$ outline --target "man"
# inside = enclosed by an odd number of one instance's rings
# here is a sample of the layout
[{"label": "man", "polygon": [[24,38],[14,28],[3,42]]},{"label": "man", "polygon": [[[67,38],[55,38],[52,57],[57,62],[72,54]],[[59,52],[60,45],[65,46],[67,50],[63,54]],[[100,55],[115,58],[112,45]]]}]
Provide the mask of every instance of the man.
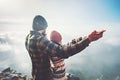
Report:
[{"label": "man", "polygon": [[33,31],[32,31],[27,35],[25,45],[26,43],[26,48],[28,51],[30,55],[32,62],[32,75],[34,80],[53,80],[51,67],[49,58],[53,56],[56,56],[62,58],[67,58],[78,53],[84,49],[93,41],[95,41],[102,37],[103,33],[106,30],[98,31],[100,32],[94,31],[87,36],[81,39],[83,40],[79,41],[76,41],[77,39],[75,41],[75,43],[70,42],[72,43],[62,46],[61,46],[48,40],[46,37],[45,31],[48,25],[47,26],[47,22],[44,17],[43,17],[39,15],[37,15],[36,17],[35,15],[35,19],[34,17],[32,28],[33,26]]}]

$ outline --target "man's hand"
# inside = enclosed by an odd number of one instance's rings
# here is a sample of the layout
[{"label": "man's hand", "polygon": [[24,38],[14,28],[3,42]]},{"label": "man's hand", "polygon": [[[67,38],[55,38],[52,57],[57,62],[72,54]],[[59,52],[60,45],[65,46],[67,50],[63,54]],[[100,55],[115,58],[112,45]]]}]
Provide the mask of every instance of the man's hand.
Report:
[{"label": "man's hand", "polygon": [[99,31],[94,31],[88,35],[88,39],[92,42],[92,41],[96,41],[97,40],[103,36],[103,32],[107,31],[106,30],[103,30]]}]

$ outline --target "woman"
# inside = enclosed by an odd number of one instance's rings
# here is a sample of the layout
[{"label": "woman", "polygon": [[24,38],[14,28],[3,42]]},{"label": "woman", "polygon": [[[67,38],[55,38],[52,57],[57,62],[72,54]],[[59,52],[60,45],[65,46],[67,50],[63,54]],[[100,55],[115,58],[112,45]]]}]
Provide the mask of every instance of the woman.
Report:
[{"label": "woman", "polygon": [[[59,58],[59,57],[54,56],[52,57],[51,58],[51,63],[53,71],[53,76],[54,80],[66,80],[67,79],[66,74],[65,66],[64,59]],[[50,40],[55,43],[59,45],[63,44],[62,43],[62,37],[60,33],[54,30],[54,31],[51,32],[50,36]]]},{"label": "woman", "polygon": [[[66,69],[65,65],[64,58],[61,58],[54,56],[52,57],[51,58],[51,65],[53,72],[53,79],[56,80],[80,80],[79,77],[77,77],[71,74],[66,73]],[[62,46],[62,37],[60,33],[54,30],[54,31],[51,32],[50,36],[50,40],[55,43]],[[76,41],[75,39],[71,41],[73,42],[69,43],[70,45],[72,43],[73,44],[77,43],[75,42],[78,41],[82,40],[81,36],[80,39],[79,37]]]}]

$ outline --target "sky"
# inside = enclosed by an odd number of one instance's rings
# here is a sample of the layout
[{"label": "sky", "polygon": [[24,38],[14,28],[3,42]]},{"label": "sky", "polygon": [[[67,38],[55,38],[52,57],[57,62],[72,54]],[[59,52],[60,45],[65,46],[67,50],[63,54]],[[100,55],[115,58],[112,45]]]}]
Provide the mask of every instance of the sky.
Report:
[{"label": "sky", "polygon": [[[40,15],[44,16],[48,23],[47,33],[49,39],[49,34],[51,30],[56,30],[60,32],[62,34],[63,38],[63,42],[64,44],[71,40],[71,39],[76,38],[80,36],[84,36],[88,35],[91,31],[105,29],[106,31],[103,37],[99,40],[90,44],[90,46],[85,50],[80,53],[82,54],[78,54],[66,60],[66,63],[68,71],[75,70],[73,66],[69,66],[74,64],[75,65],[82,68],[76,68],[83,72],[82,74],[85,74],[85,72],[93,70],[94,72],[99,74],[102,76],[96,76],[98,77],[105,76],[101,74],[104,67],[112,66],[110,67],[113,69],[120,64],[118,61],[120,60],[117,56],[120,56],[120,50],[117,48],[120,47],[119,41],[120,43],[120,32],[119,34],[120,26],[120,0],[51,0],[0,0],[0,39],[5,40],[5,43],[1,42],[0,49],[0,70],[1,70],[9,66],[10,66],[26,74],[30,74],[31,64],[30,59],[28,54],[24,46],[25,37],[29,32],[32,28],[32,22],[35,15]],[[89,69],[84,69],[85,65],[89,66]],[[96,67],[97,71],[92,69],[92,67]],[[89,65],[91,63],[87,62],[89,61],[95,65]],[[116,77],[120,76],[120,72]],[[101,73],[97,72],[101,71]],[[87,79],[86,77],[83,78]],[[88,75],[90,75],[89,72]]]}]

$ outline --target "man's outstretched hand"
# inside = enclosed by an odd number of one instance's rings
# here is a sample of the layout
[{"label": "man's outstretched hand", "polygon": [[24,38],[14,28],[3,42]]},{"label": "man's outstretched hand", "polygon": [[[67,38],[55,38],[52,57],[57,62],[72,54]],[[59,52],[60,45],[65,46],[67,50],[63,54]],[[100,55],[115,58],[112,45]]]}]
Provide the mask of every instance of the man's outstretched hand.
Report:
[{"label": "man's outstretched hand", "polygon": [[92,42],[92,41],[96,41],[97,40],[103,36],[103,33],[107,30],[96,31],[96,30],[92,32],[88,35],[88,39]]}]

